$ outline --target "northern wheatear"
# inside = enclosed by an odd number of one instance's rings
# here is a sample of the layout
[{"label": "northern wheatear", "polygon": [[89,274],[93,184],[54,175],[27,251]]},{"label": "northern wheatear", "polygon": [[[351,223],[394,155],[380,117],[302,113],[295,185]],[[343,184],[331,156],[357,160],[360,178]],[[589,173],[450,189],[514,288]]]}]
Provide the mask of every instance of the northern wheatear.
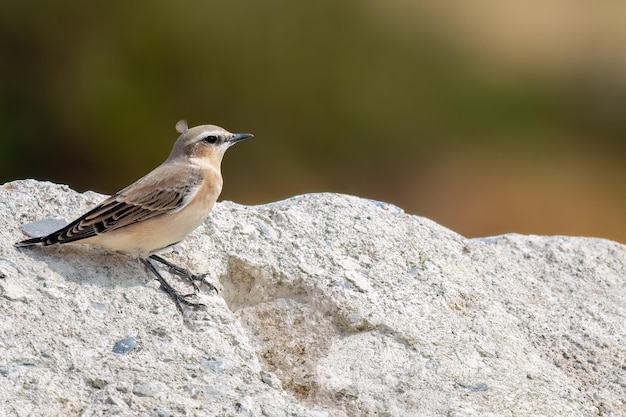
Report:
[{"label": "northern wheatear", "polygon": [[194,281],[203,281],[203,275],[197,275],[173,264],[154,253],[179,242],[203,222],[211,210],[221,191],[223,182],[220,168],[223,155],[228,148],[239,141],[253,137],[250,133],[233,134],[218,126],[205,125],[188,128],[186,121],[182,120],[176,124],[176,130],[181,133],[167,159],[158,167],[137,181],[106,199],[94,208],[62,228],[46,236],[29,239],[16,243],[17,247],[36,245],[44,246],[69,243],[91,244],[126,253],[139,258],[160,282],[161,286],[174,300],[178,309],[182,312],[181,304],[198,306],[187,299],[189,295],[181,295],[162,277],[151,260],[166,265],[170,273],[188,279],[197,291],[198,287]]}]

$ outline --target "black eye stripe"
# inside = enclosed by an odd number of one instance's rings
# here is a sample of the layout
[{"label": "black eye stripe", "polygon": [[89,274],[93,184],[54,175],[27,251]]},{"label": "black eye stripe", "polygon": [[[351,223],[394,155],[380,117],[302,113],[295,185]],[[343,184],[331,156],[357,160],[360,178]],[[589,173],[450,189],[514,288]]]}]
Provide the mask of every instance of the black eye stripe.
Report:
[{"label": "black eye stripe", "polygon": [[214,135],[209,135],[202,139],[204,141],[211,144],[214,144],[219,142],[219,137]]}]

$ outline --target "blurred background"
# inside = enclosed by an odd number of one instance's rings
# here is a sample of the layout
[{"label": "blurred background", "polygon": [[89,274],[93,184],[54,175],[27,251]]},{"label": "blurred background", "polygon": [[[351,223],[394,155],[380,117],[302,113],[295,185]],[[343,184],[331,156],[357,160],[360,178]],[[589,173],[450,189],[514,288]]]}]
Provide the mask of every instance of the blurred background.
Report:
[{"label": "blurred background", "polygon": [[468,237],[514,232],[595,236],[626,242],[626,2],[571,0],[542,1],[358,0],[298,2],[283,0],[89,2],[33,0],[0,3],[0,183],[20,178],[34,178],[69,184],[74,189],[113,193],[163,162],[177,136],[173,125],[183,117],[192,125],[213,123],[235,132],[253,132],[256,138],[230,150],[222,166],[226,184],[221,198],[245,204],[265,203],[303,193],[328,191],[346,193],[393,203],[411,213],[426,216]]}]

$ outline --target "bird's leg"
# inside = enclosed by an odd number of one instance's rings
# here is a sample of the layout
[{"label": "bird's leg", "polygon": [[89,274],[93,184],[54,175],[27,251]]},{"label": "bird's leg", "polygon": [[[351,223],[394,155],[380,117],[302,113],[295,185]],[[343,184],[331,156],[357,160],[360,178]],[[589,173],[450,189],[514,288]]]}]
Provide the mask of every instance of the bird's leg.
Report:
[{"label": "bird's leg", "polygon": [[168,271],[172,274],[188,280],[193,286],[196,293],[199,289],[199,288],[195,281],[199,281],[202,285],[203,282],[209,289],[219,293],[216,287],[205,279],[207,274],[195,274],[188,270],[172,263],[169,261],[153,253],[149,258],[162,264],[168,267]]},{"label": "bird's leg", "polygon": [[162,289],[172,298],[175,303],[178,310],[183,314],[182,304],[190,306],[199,307],[206,305],[199,303],[194,303],[187,300],[187,296],[188,297],[195,294],[182,295],[175,290],[162,276],[155,267],[150,261],[149,259],[141,258],[142,263],[156,276],[156,278],[160,283]]}]

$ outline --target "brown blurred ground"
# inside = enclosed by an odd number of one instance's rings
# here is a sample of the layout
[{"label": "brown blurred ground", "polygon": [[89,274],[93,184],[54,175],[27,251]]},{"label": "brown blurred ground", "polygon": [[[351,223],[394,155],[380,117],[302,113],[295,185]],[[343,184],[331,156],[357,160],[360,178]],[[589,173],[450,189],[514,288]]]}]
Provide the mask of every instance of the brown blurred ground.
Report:
[{"label": "brown blurred ground", "polygon": [[190,124],[215,123],[234,131],[252,131],[257,138],[230,151],[224,164],[225,186],[223,198],[253,205],[306,192],[337,191],[393,202],[409,212],[427,216],[469,237],[509,232],[601,236],[626,243],[626,3],[606,1],[505,2],[484,0],[469,3],[445,1],[333,2],[172,2],[158,0],[148,3],[5,2],[0,7],[0,182],[26,176],[68,183],[75,188],[112,193],[162,162],[176,136],[173,126],[179,118],[188,118]]}]

